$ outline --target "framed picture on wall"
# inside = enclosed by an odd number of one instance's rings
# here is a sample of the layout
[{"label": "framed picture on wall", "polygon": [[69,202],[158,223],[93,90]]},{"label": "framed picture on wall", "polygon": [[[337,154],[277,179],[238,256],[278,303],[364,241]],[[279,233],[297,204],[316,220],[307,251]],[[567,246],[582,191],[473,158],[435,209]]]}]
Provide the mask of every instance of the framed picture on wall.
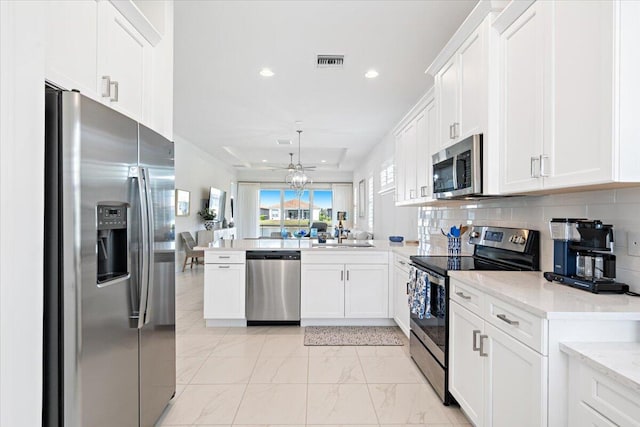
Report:
[{"label": "framed picture on wall", "polygon": [[361,218],[365,217],[366,213],[366,208],[365,195],[366,197],[365,180],[363,179],[359,181],[358,188],[358,216]]},{"label": "framed picture on wall", "polygon": [[190,212],[190,192],[186,190],[175,189],[175,216],[189,216]]}]

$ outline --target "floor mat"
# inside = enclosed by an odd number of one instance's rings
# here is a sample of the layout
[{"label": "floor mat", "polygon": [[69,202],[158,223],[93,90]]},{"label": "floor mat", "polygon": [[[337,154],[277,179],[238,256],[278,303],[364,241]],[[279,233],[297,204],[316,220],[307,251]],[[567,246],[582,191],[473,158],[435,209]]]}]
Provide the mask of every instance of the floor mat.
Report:
[{"label": "floor mat", "polygon": [[307,326],[305,329],[304,346],[399,346],[404,345],[401,337],[401,333],[400,329],[396,327],[360,326]]}]

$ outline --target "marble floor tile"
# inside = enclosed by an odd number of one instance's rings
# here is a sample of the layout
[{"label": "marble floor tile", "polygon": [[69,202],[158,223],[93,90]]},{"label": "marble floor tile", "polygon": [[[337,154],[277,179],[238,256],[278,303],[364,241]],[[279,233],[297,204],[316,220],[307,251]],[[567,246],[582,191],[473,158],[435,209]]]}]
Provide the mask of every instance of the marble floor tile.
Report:
[{"label": "marble floor tile", "polygon": [[227,334],[229,328],[223,327],[207,327],[205,320],[201,318],[202,314],[199,319],[190,325],[183,333],[186,335],[210,335],[223,336]]},{"label": "marble floor tile", "polygon": [[404,346],[357,346],[356,350],[359,357],[405,357]]},{"label": "marble floor tile", "polygon": [[295,326],[291,326],[287,325],[288,326],[273,326],[269,327],[265,333],[267,335],[304,335],[305,331],[304,327]]},{"label": "marble floor tile", "polygon": [[193,377],[199,370],[207,358],[205,357],[176,357],[176,384],[189,384]]},{"label": "marble floor tile", "polygon": [[309,357],[357,357],[356,346],[308,346],[309,350]]},{"label": "marble floor tile", "polygon": [[377,357],[379,358],[360,357],[360,361],[366,378],[367,383],[423,383],[426,381],[423,376],[413,362],[414,361],[406,357]]},{"label": "marble floor tile", "polygon": [[264,345],[260,354],[260,358],[285,357],[308,357],[309,352],[308,347],[304,346],[304,336],[300,335],[288,336],[272,335],[274,336],[269,336]]},{"label": "marble floor tile", "polygon": [[244,384],[248,383],[254,368],[256,361],[254,357],[247,358],[229,357],[217,357],[213,356],[206,359],[197,372],[191,379],[191,384]]},{"label": "marble floor tile", "polygon": [[308,380],[308,359],[303,357],[295,357],[291,358],[260,358],[257,362],[249,383],[261,383],[265,384],[274,383],[297,383],[306,384]]},{"label": "marble floor tile", "polygon": [[365,383],[365,378],[358,357],[327,357],[321,358],[315,357],[309,359],[309,372],[308,383],[326,383],[330,384],[353,383]]},{"label": "marble floor tile", "polygon": [[257,358],[262,348],[265,341],[265,337],[261,335],[228,335],[228,333],[223,337],[221,338],[218,344],[210,355],[218,357],[253,357]]},{"label": "marble floor tile", "polygon": [[247,387],[234,420],[234,424],[304,424],[306,415],[306,385],[300,384],[249,384]]},{"label": "marble floor tile", "polygon": [[381,424],[446,424],[451,422],[443,410],[444,407],[428,384],[368,384],[369,389],[378,418]]},{"label": "marble floor tile", "polygon": [[177,357],[208,357],[209,355],[219,342],[222,337],[212,336],[207,336],[187,335],[181,334],[183,335],[177,335],[176,340],[176,353]]},{"label": "marble floor tile", "polygon": [[313,384],[308,384],[307,411],[307,424],[377,424],[378,422],[374,408],[366,385],[362,384],[341,384],[337,385]]},{"label": "marble floor tile", "polygon": [[244,385],[188,385],[175,402],[166,410],[158,424],[162,426],[177,424],[177,425],[206,424],[231,424],[238,407],[242,398],[245,387]]}]

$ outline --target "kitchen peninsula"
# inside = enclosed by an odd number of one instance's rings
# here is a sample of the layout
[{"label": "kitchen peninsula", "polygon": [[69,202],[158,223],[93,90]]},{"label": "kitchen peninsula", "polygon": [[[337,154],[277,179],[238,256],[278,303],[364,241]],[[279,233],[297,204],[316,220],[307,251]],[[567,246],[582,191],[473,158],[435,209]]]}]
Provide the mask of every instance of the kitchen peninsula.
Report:
[{"label": "kitchen peninsula", "polygon": [[[301,239],[246,239],[218,241],[210,247],[197,247],[205,251],[204,317],[208,326],[246,326],[245,300],[246,296],[246,260],[248,251],[300,251],[301,272],[300,276],[301,300],[300,309],[301,325],[371,325],[386,326],[399,324],[408,336],[408,323],[401,320],[409,317],[409,307],[401,302],[406,301],[406,276],[394,276],[394,264],[408,266],[410,255],[420,255],[427,249],[380,240],[346,240],[340,243],[330,240],[325,244],[318,244],[317,240]],[[445,250],[433,247],[429,252],[443,254]]]}]

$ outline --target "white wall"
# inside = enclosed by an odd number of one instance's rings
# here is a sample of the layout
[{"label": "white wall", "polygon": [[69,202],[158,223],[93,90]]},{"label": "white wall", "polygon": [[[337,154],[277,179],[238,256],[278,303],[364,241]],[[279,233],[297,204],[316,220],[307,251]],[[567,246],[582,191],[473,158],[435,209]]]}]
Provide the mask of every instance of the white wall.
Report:
[{"label": "white wall", "polygon": [[[446,247],[446,238],[440,234],[440,228],[447,229],[453,225],[466,224],[518,227],[539,230],[541,234],[541,271],[553,271],[553,242],[550,237],[548,224],[550,219],[558,217],[598,219],[615,227],[615,246],[614,253],[617,258],[617,280],[629,284],[633,291],[640,292],[640,257],[629,256],[627,248],[628,232],[636,232],[640,230],[640,186],[624,189],[581,192],[543,196],[503,198],[461,203],[457,202],[447,206],[435,207],[422,207],[420,213],[420,227],[426,234],[420,239],[435,246]],[[473,250],[470,244],[462,249],[469,254]]]},{"label": "white wall", "polygon": [[190,215],[186,217],[176,217],[176,252],[177,266],[181,266],[185,256],[182,250],[182,242],[179,236],[179,232],[190,231],[195,239],[198,230],[204,230],[204,225],[197,213],[200,209],[202,199],[208,199],[210,187],[215,187],[227,192],[227,202],[225,210],[225,215],[228,221],[231,219],[230,200],[232,183],[236,183],[236,175],[234,170],[194,144],[175,134],[175,184],[177,189],[190,191]]},{"label": "white wall", "polygon": [[0,2],[0,247],[0,426],[41,426],[42,367],[43,271],[44,150],[44,8],[41,2]]},{"label": "white wall", "polygon": [[[388,134],[371,152],[361,165],[353,174],[353,186],[357,189],[359,181],[363,179],[367,180],[369,176],[373,171],[374,183],[374,226],[373,231],[375,239],[385,239],[392,235],[402,235],[407,240],[417,239],[417,207],[395,207],[394,191],[383,195],[378,194],[380,187],[379,174],[383,163],[394,158],[395,142],[393,135]],[[357,219],[356,229],[367,229],[367,217]]]}]

